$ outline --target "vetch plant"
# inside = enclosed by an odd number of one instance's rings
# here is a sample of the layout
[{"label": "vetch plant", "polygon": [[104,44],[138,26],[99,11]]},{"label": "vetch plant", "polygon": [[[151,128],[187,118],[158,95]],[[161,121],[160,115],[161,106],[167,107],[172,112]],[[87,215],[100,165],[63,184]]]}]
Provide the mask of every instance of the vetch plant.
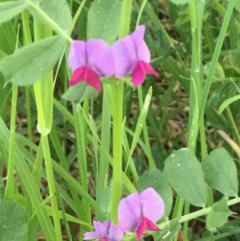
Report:
[{"label": "vetch plant", "polygon": [[100,39],[90,40],[85,42],[76,40],[72,41],[68,61],[69,65],[73,71],[70,81],[70,85],[72,86],[80,82],[85,81],[87,85],[91,86],[100,92],[102,89],[100,77],[109,77],[113,75],[118,79],[124,77],[131,73],[133,85],[136,87],[142,84],[146,78],[146,74],[151,74],[158,77],[159,75],[150,64],[150,52],[144,40],[145,25],[141,25],[130,35],[114,43],[113,46],[109,46],[107,43]]},{"label": "vetch plant", "polygon": [[82,81],[86,81],[86,84],[91,86],[100,92],[102,88],[99,76],[107,77],[113,75],[113,64],[111,50],[109,46],[104,41],[99,39],[100,40],[91,40],[86,42],[82,41],[73,41],[71,45],[69,56],[69,66],[73,69],[73,73],[70,81],[70,85],[72,86]]},{"label": "vetch plant", "polygon": [[155,223],[162,218],[164,214],[165,207],[164,202],[161,196],[152,188],[148,188],[140,193],[133,193],[122,199],[119,204],[118,209],[118,216],[119,222],[118,226],[114,226],[111,221],[97,222],[99,221],[93,221],[95,231],[91,232],[84,233],[84,239],[87,240],[91,239],[95,239],[103,241],[117,241],[122,239],[124,233],[132,232],[136,232],[137,239],[141,239],[144,234],[147,230],[156,231],[160,231],[160,228]]},{"label": "vetch plant", "polygon": [[156,231],[160,231],[159,227],[155,223],[162,218],[164,214],[164,202],[161,196],[152,188],[148,188],[140,193],[133,193],[128,196],[124,198],[120,201],[118,209],[119,223],[120,226],[124,232],[136,232],[137,239],[140,239],[142,237],[146,230]]},{"label": "vetch plant", "polygon": [[95,231],[91,232],[86,232],[84,235],[84,240],[90,240],[95,239],[103,241],[119,241],[121,240],[123,236],[123,232],[120,227],[117,227],[113,225],[111,221],[107,221],[101,222],[97,221],[93,221],[93,226],[94,224]]},{"label": "vetch plant", "polygon": [[131,74],[132,78],[133,85],[136,87],[142,84],[145,80],[146,74],[151,74],[158,78],[159,74],[152,67],[149,63],[150,63],[150,53],[149,49],[144,40],[145,25],[137,26],[137,30],[130,35],[118,41],[114,44],[112,48],[114,59],[115,70],[115,74],[116,78],[121,78],[127,75],[127,74]]}]

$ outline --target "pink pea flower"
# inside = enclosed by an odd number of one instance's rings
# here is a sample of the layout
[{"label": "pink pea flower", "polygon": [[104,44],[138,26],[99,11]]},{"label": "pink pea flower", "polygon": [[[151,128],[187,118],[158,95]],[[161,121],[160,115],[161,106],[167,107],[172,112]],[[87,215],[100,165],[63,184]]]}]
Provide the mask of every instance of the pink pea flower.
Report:
[{"label": "pink pea flower", "polygon": [[152,188],[148,188],[140,193],[135,193],[131,194],[125,198],[122,199],[119,204],[118,209],[119,226],[121,227],[124,232],[136,232],[137,239],[140,239],[142,237],[146,230],[156,231],[160,231],[159,227],[155,224],[159,219],[163,217],[164,213],[164,202],[160,195]]},{"label": "pink pea flower", "polygon": [[105,41],[98,39],[94,40],[90,40],[86,42],[76,40],[72,42],[70,50],[68,62],[71,69],[72,68],[73,72],[72,76],[70,80],[70,85],[72,86],[80,82],[85,81],[87,85],[91,86],[101,92],[102,88],[100,76],[107,77],[113,75],[113,67],[112,52],[110,47]]},{"label": "pink pea flower", "polygon": [[121,240],[123,236],[123,232],[120,228],[115,226],[109,221],[100,222],[96,221],[93,221],[93,226],[94,224],[95,231],[91,232],[88,232],[84,234],[84,240],[96,239],[102,241],[119,241]]},{"label": "pink pea flower", "polygon": [[114,73],[116,78],[120,78],[128,74],[132,74],[132,81],[134,86],[136,87],[142,84],[146,78],[146,74],[151,74],[158,77],[159,75],[153,68],[150,64],[150,52],[144,40],[145,25],[141,25],[130,35],[122,39],[117,41],[112,47],[114,61],[114,65],[115,71]]}]

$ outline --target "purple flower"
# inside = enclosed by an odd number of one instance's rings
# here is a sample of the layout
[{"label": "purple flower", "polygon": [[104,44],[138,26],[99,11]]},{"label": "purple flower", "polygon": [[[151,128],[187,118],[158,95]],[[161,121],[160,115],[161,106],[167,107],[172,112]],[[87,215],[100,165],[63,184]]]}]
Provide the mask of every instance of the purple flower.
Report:
[{"label": "purple flower", "polygon": [[143,83],[146,77],[146,74],[151,74],[158,77],[159,75],[153,68],[150,64],[150,53],[148,48],[144,40],[145,25],[141,25],[130,35],[122,39],[117,41],[112,47],[114,62],[114,66],[115,70],[114,73],[116,78],[120,78],[128,74],[132,74],[132,82],[135,87]]},{"label": "purple flower", "polygon": [[120,228],[115,226],[109,221],[100,222],[96,221],[93,221],[93,226],[94,224],[95,231],[91,232],[88,232],[84,234],[84,240],[96,239],[102,241],[119,241],[121,240],[123,236],[123,232]]},{"label": "purple flower", "polygon": [[91,86],[101,92],[102,87],[100,79],[100,76],[107,77],[113,75],[113,69],[114,71],[113,62],[111,48],[107,43],[102,40],[90,40],[86,42],[82,41],[73,41],[71,45],[68,62],[70,67],[72,68],[73,72],[72,76],[70,80],[70,85],[72,86],[82,81],[86,81],[86,84]]},{"label": "purple flower", "polygon": [[145,25],[141,25],[131,35],[119,40],[111,47],[107,43],[100,39],[90,40],[85,42],[76,40],[72,42],[69,55],[69,66],[72,68],[73,72],[70,82],[71,86],[83,81],[85,81],[87,85],[91,86],[101,92],[102,87],[100,77],[108,77],[113,75],[117,78],[121,78],[129,74],[132,74],[132,82],[135,87],[143,83],[146,77],[146,74],[151,74],[158,77],[159,75],[150,64],[150,52],[144,40]]},{"label": "purple flower", "polygon": [[140,193],[135,193],[131,194],[125,198],[120,201],[118,208],[119,225],[124,232],[136,232],[137,239],[140,239],[146,230],[156,231],[160,231],[159,227],[155,224],[159,219],[163,217],[164,213],[164,202],[160,195],[152,188],[148,188]]}]

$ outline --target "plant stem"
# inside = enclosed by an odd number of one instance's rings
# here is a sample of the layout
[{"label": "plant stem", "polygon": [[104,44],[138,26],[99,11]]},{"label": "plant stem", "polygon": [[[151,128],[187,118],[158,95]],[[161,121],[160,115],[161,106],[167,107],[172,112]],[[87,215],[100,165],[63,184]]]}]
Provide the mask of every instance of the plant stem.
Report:
[{"label": "plant stem", "polygon": [[[200,210],[187,214],[183,216],[179,219],[179,222],[182,223],[188,221],[189,221],[198,217],[208,214],[212,209],[211,207],[206,207],[208,208],[204,208]],[[235,204],[240,203],[240,197],[235,197],[237,198],[232,199],[227,202],[227,206],[230,206]]]},{"label": "plant stem", "polygon": [[118,223],[118,219],[117,212],[118,204],[121,197],[122,181],[122,150],[123,128],[122,124],[123,110],[123,81],[114,81],[113,86],[113,91],[112,95],[113,99],[112,113],[113,121],[113,170],[112,195],[112,199],[111,212],[112,221],[116,224]]},{"label": "plant stem", "polygon": [[[189,102],[190,107],[189,120],[189,129],[188,148],[194,153],[196,148],[196,144],[199,128],[200,128],[201,143],[206,143],[205,136],[203,132],[205,131],[204,126],[204,121],[203,116],[200,122],[199,115],[199,104],[201,96],[202,88],[202,43],[201,39],[202,35],[202,25],[204,10],[204,1],[194,0],[189,0],[189,9],[191,24],[192,46],[192,54],[191,71],[190,94]],[[188,241],[188,222],[186,221],[184,225],[183,241]],[[190,205],[185,202],[184,214],[189,213]],[[201,145],[204,146],[204,144]]]},{"label": "plant stem", "polygon": [[[123,119],[123,94],[124,82],[121,80],[113,82],[113,89],[112,98],[113,102],[112,107],[113,129],[113,170],[112,193],[111,217],[113,223],[118,224],[118,219],[117,210],[119,201],[121,197],[122,181],[122,153],[123,131],[122,121]],[[122,3],[120,24],[119,31],[119,37],[122,38],[126,36],[129,33],[131,17],[132,7],[132,0],[123,0]]]}]

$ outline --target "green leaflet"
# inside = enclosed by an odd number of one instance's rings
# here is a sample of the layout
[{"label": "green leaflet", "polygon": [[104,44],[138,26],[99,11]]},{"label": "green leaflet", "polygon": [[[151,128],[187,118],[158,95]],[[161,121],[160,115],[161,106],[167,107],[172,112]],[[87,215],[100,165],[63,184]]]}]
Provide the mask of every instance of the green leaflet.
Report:
[{"label": "green leaflet", "polygon": [[217,190],[226,195],[231,196],[237,196],[238,192],[238,186],[237,171],[236,166],[233,159],[224,148],[218,148],[213,151],[204,159],[202,163],[202,167],[205,173],[205,179],[209,186]]},{"label": "green leaflet", "polygon": [[4,200],[0,200],[0,218],[1,216],[0,223],[0,240],[3,241],[18,241],[22,240],[24,236],[27,232],[28,231],[28,227],[27,212],[25,208],[15,202],[11,201]]},{"label": "green leaflet", "polygon": [[32,84],[44,78],[53,68],[56,63],[60,57],[65,47],[65,41],[61,37],[57,35],[31,44],[18,50],[13,54],[1,59],[0,64],[0,71],[4,76],[6,81],[23,86],[27,86]]},{"label": "green leaflet", "polygon": [[172,154],[166,159],[165,163],[164,172],[166,175],[167,179],[172,186],[178,194],[188,202],[193,205],[198,206],[204,206],[207,199],[206,184],[204,180],[204,174],[202,170],[201,165],[195,156],[190,150],[184,148],[178,150]]},{"label": "green leaflet", "polygon": [[209,231],[216,231],[217,228],[220,227],[225,224],[227,220],[229,215],[232,213],[229,209],[227,205],[227,199],[224,197],[222,200],[216,203],[211,206],[211,210],[209,214],[207,216],[206,221],[207,227]]},{"label": "green leaflet", "polygon": [[118,29],[119,24],[121,9],[121,2],[117,1],[107,0],[98,0],[94,1],[89,10],[88,16],[87,29],[87,37],[88,39],[95,38],[100,38],[104,40],[110,44],[114,42],[118,35],[119,27]]},{"label": "green leaflet", "polygon": [[0,23],[2,23],[7,21],[14,17],[18,14],[22,12],[27,6],[27,4],[21,1],[13,1],[9,2],[4,2],[0,3]]}]

